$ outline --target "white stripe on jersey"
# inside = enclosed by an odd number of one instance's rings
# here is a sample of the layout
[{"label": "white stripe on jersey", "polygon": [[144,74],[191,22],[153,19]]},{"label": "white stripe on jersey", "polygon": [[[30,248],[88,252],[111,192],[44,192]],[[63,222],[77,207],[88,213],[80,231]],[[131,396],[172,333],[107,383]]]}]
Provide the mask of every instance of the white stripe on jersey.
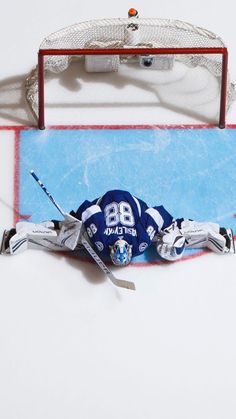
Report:
[{"label": "white stripe on jersey", "polygon": [[158,226],[159,228],[159,230],[161,230],[163,226],[164,222],[164,221],[161,215],[156,209],[152,208],[148,208],[145,212],[149,214],[154,220]]},{"label": "white stripe on jersey", "polygon": [[100,205],[101,199],[102,201],[103,196],[99,197],[96,203],[96,205]]},{"label": "white stripe on jersey", "polygon": [[88,220],[91,216],[99,212],[101,212],[101,208],[97,205],[93,205],[91,206],[85,210],[82,214],[82,221],[83,223]]},{"label": "white stripe on jersey", "polygon": [[139,202],[137,198],[132,195],[132,197],[134,200],[136,204],[138,209],[139,217],[141,217],[141,207]]}]

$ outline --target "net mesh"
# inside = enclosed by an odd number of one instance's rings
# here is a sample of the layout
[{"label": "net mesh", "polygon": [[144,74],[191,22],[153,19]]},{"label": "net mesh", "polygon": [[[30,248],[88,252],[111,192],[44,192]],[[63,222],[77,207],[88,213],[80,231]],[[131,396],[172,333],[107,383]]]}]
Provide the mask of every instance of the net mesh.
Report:
[{"label": "net mesh", "polygon": [[[109,19],[97,20],[79,23],[63,29],[50,35],[44,39],[40,46],[40,49],[60,49],[107,48],[120,48],[130,46],[154,48],[224,48],[225,44],[219,36],[205,29],[178,20],[160,19],[154,19],[118,18],[116,19]],[[191,67],[202,66],[208,69],[220,82],[222,71],[222,54],[187,54],[176,56],[176,59]],[[37,117],[38,99],[38,85],[37,66],[28,77],[26,81],[26,94],[27,100],[36,117]],[[49,72],[59,73],[65,70],[69,65],[72,57],[68,55],[58,56],[45,56],[45,71]],[[235,85],[230,80],[228,75],[227,96],[227,110],[235,97]],[[132,27],[132,25],[138,25],[138,30],[134,31],[126,29]]]}]

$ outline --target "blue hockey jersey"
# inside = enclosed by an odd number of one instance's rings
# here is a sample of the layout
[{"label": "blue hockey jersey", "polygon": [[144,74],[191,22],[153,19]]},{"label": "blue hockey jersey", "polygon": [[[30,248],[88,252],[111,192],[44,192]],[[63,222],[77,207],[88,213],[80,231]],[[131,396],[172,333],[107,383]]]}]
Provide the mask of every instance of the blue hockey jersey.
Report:
[{"label": "blue hockey jersey", "polygon": [[106,192],[103,196],[92,201],[85,200],[74,215],[83,222],[90,240],[95,247],[99,251],[101,255],[106,256],[110,254],[110,248],[118,239],[122,239],[128,242],[132,247],[132,255],[136,256],[144,252],[149,246],[157,233],[171,225],[173,218],[165,209],[163,206],[148,207],[146,203],[140,199],[133,196],[128,191],[116,190]]}]

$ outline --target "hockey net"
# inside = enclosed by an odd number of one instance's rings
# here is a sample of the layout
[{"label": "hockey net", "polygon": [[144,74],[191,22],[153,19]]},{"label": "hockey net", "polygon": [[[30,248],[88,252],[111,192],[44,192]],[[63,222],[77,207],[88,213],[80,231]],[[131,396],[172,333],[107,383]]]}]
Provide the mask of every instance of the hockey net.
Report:
[{"label": "hockey net", "polygon": [[[221,102],[220,117],[221,121],[219,125],[224,126],[225,113],[235,97],[235,85],[230,81],[227,69],[227,50],[221,38],[208,30],[178,20],[135,18],[120,18],[118,19],[107,19],[84,22],[73,25],[50,35],[42,41],[39,51],[39,65],[31,72],[26,81],[26,97],[30,107],[38,121],[40,129],[44,128],[44,75],[50,72],[60,73],[67,69],[73,59],[85,59],[85,67],[90,71],[113,71],[117,71],[121,63],[148,56],[159,57],[159,63],[155,63],[159,70],[171,69],[173,65],[173,56],[175,61],[179,61],[190,67],[204,67],[218,80]],[[98,57],[108,64],[104,64],[100,70],[95,66],[94,56]],[[162,66],[160,63],[162,58]]]}]

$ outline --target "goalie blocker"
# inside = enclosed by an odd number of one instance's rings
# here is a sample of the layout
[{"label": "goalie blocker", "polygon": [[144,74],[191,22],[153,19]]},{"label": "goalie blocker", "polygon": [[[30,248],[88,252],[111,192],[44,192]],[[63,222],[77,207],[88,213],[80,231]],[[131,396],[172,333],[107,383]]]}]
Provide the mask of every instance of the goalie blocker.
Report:
[{"label": "goalie blocker", "polygon": [[[64,221],[46,221],[38,224],[27,222],[20,222],[16,224],[16,228],[8,231],[1,229],[0,233],[1,253],[9,253],[13,255],[20,253],[28,248],[55,251],[72,251],[81,246],[81,240],[82,222],[70,214],[66,214]],[[175,221],[167,228],[154,237],[153,242],[156,246],[157,252],[162,258],[171,261],[179,260],[183,255],[185,248],[207,248],[219,254],[235,253],[233,234],[232,230],[221,227],[218,224],[209,222],[198,222],[190,220],[180,219]]]}]

